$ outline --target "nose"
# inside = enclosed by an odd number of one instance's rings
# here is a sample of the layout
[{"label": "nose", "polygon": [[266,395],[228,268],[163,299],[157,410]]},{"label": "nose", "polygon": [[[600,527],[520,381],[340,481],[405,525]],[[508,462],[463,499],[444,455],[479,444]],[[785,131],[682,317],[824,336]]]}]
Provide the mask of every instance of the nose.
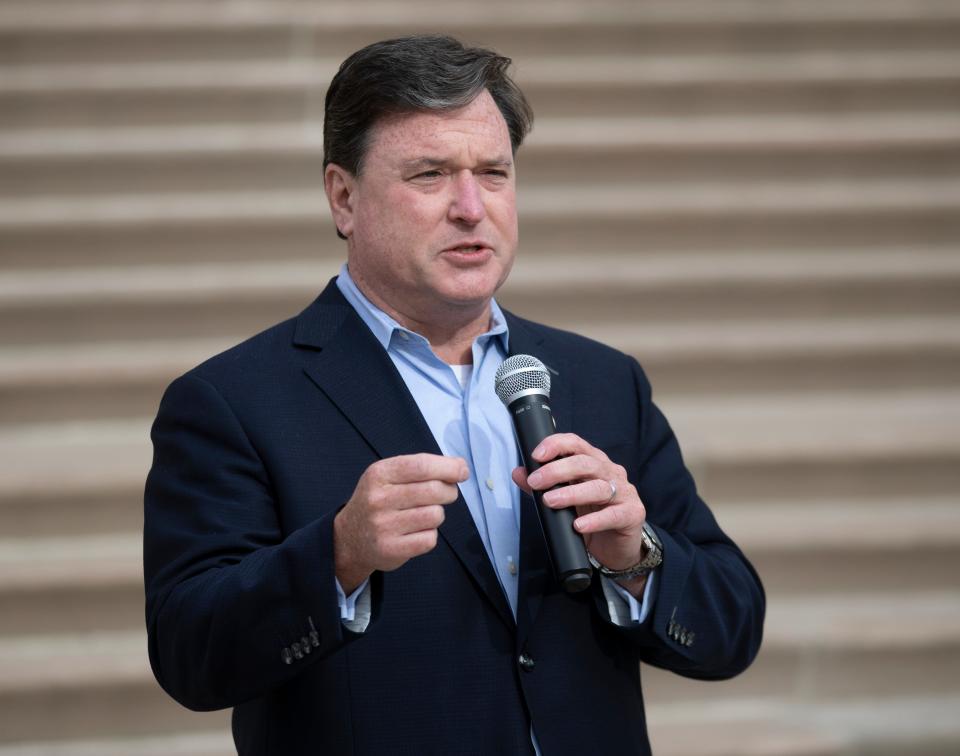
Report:
[{"label": "nose", "polygon": [[473,173],[465,170],[456,174],[453,183],[453,194],[450,205],[449,214],[450,219],[456,222],[469,225],[476,225],[484,218],[486,213],[482,194],[483,190]]}]

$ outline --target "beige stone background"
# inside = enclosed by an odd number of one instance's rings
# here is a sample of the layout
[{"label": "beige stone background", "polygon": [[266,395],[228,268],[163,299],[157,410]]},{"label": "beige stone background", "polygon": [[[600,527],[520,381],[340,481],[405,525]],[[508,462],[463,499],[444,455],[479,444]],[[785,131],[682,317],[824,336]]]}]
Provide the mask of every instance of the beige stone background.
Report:
[{"label": "beige stone background", "polygon": [[220,756],[231,752],[226,713],[191,714],[165,698],[151,677],[145,657],[140,559],[141,491],[150,456],[147,430],[165,383],[197,361],[302,308],[336,270],[344,254],[328,216],[321,183],[321,117],[325,86],[342,57],[368,41],[415,31],[447,30],[510,55],[537,114],[536,130],[520,154],[522,254],[501,301],[524,314],[604,339],[641,359],[717,517],[757,564],[770,594],[766,642],[756,666],[732,683],[697,683],[645,669],[651,733],[659,756],[960,754],[960,53],[960,2],[928,0],[705,0],[314,2],[290,0],[0,0],[0,756]]}]

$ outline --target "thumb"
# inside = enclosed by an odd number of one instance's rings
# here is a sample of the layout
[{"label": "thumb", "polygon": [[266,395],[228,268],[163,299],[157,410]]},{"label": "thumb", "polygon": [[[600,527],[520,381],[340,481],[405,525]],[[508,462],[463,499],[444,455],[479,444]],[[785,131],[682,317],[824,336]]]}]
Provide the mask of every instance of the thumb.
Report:
[{"label": "thumb", "polygon": [[514,482],[527,494],[532,494],[532,490],[527,482],[527,473],[524,467],[517,467],[512,470],[511,476]]}]

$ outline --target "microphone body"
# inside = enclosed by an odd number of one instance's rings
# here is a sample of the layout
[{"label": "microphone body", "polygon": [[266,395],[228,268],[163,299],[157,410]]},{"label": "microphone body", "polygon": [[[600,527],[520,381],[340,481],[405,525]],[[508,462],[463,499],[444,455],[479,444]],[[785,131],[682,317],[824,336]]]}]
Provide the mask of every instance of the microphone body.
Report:
[{"label": "microphone body", "polygon": [[[556,425],[549,404],[549,373],[540,361],[526,355],[517,355],[504,362],[498,374],[497,391],[512,417],[518,443],[528,475],[542,466],[531,455],[543,439],[556,432]],[[543,503],[543,492],[534,490],[533,495],[557,580],[568,593],[585,590],[591,582],[592,570],[582,538],[573,528],[575,514],[572,508],[553,510]],[[522,374],[543,370],[546,386],[537,385],[536,374],[532,385],[511,393],[507,381],[519,373],[528,385],[530,376]],[[511,369],[519,358],[536,362],[536,366]]]}]

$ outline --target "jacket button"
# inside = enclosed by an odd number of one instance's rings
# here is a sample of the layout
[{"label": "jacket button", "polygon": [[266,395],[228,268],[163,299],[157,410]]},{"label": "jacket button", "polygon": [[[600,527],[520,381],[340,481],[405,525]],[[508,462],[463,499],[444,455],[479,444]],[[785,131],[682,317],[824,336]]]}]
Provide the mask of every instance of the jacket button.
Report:
[{"label": "jacket button", "polygon": [[301,639],[301,648],[305,654],[310,654],[312,651],[312,647],[309,638],[304,635]]},{"label": "jacket button", "polygon": [[518,658],[518,662],[520,666],[524,671],[528,672],[532,672],[535,667],[535,662],[533,658],[526,653],[522,653]]},{"label": "jacket button", "polygon": [[296,642],[291,645],[291,647],[293,654],[298,660],[303,658],[303,652],[300,646],[299,642]]},{"label": "jacket button", "polygon": [[289,648],[283,648],[281,652],[281,657],[283,662],[288,665],[292,664],[293,658],[291,652]]}]

